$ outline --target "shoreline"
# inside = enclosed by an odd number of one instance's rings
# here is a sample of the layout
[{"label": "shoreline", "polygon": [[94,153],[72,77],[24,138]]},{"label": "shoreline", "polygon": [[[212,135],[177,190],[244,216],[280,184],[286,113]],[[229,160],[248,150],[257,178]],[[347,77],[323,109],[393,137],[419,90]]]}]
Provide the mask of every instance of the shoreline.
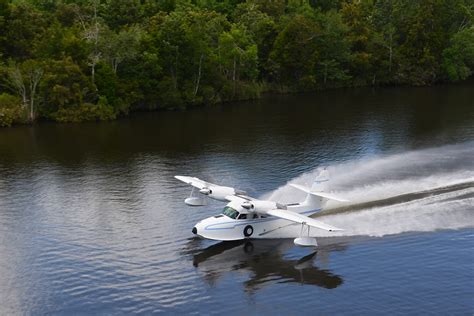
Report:
[{"label": "shoreline", "polygon": [[92,123],[114,122],[132,118],[136,115],[143,115],[147,113],[157,113],[186,112],[214,107],[224,107],[227,105],[233,105],[239,103],[256,102],[274,96],[283,97],[288,96],[299,96],[310,95],[318,93],[327,93],[337,91],[344,91],[344,92],[362,89],[371,89],[371,90],[400,88],[407,89],[422,89],[447,86],[461,86],[474,84],[474,75],[464,80],[457,82],[440,82],[430,85],[408,85],[400,84],[347,86],[333,87],[328,87],[315,90],[303,91],[293,91],[281,89],[273,89],[262,92],[255,98],[247,98],[231,100],[227,100],[214,103],[205,103],[197,104],[182,108],[165,108],[167,107],[156,108],[136,107],[130,110],[127,115],[118,115],[115,119],[99,120],[89,120],[65,122],[56,121],[52,119],[41,118],[33,122],[17,123],[10,126],[0,126],[0,130],[17,127],[22,127],[49,124],[62,125]]}]

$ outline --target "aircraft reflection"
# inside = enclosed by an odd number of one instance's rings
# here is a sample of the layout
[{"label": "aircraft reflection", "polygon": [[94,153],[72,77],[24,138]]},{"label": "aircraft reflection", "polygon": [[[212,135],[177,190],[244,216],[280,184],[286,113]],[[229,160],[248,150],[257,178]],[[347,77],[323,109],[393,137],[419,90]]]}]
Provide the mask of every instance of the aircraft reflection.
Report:
[{"label": "aircraft reflection", "polygon": [[[197,251],[193,256],[193,265],[203,272],[205,280],[211,285],[228,272],[237,271],[246,271],[251,272],[250,279],[244,282],[245,290],[252,292],[272,283],[297,283],[317,286],[330,289],[340,286],[343,282],[342,278],[328,270],[317,267],[314,263],[318,256],[318,261],[325,261],[330,251],[346,249],[343,245],[331,245],[305,255],[299,259],[286,258],[285,253],[295,247],[292,240],[258,240],[252,241],[221,242]],[[188,245],[188,250],[199,245],[200,240],[192,239]]]}]

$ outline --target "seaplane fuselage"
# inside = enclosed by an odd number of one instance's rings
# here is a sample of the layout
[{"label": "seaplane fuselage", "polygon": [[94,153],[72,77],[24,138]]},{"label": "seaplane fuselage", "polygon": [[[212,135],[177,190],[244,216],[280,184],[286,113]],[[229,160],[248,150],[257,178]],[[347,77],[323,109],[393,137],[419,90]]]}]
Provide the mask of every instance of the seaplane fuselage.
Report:
[{"label": "seaplane fuselage", "polygon": [[[233,240],[238,240],[246,238],[256,239],[279,238],[288,238],[294,235],[295,230],[300,229],[301,224],[292,222],[272,216],[259,215],[258,213],[250,212],[235,202],[230,202],[224,208],[221,214],[206,218],[196,223],[192,230],[194,234],[207,239],[228,241]],[[310,216],[320,211],[322,207],[305,205],[298,203],[293,205],[287,205],[287,209],[303,215]]]}]

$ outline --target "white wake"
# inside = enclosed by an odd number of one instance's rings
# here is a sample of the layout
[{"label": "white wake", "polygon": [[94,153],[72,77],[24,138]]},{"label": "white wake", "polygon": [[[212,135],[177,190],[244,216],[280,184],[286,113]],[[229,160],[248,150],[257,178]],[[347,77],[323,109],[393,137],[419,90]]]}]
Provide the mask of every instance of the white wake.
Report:
[{"label": "white wake", "polygon": [[[393,154],[326,166],[330,174],[329,191],[352,201],[344,204],[329,201],[319,219],[338,227],[345,228],[342,232],[333,233],[317,232],[316,236],[353,236],[358,235],[381,236],[413,231],[432,231],[446,229],[457,229],[474,227],[474,142]],[[268,194],[266,198],[284,203],[301,201],[305,195],[287,184]],[[309,186],[322,169],[318,168],[294,179],[289,182]],[[293,226],[293,230],[298,228]]]}]

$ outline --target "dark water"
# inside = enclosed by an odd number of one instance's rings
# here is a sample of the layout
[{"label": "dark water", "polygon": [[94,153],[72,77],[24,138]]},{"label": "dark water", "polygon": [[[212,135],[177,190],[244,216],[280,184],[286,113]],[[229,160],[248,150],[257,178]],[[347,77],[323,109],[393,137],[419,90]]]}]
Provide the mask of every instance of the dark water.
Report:
[{"label": "dark water", "polygon": [[[198,109],[187,112],[137,114],[133,118],[98,124],[49,124],[0,130],[0,315],[195,313],[200,314],[383,314],[448,314],[473,315],[474,308],[474,83],[460,85],[425,88],[410,88],[339,90],[300,96],[272,96],[259,101]],[[302,197],[286,185],[288,181],[308,184],[322,166],[329,166],[332,190],[352,201],[350,205],[330,204],[322,217],[329,223],[345,228],[344,232],[328,237],[322,233],[319,251],[294,247],[291,240],[279,240],[221,243],[195,239],[190,231],[196,221],[219,212],[224,205],[216,202],[201,208],[189,208],[182,203],[190,190],[172,177],[177,174],[191,175],[244,189],[254,196],[269,196],[284,203]]]}]

